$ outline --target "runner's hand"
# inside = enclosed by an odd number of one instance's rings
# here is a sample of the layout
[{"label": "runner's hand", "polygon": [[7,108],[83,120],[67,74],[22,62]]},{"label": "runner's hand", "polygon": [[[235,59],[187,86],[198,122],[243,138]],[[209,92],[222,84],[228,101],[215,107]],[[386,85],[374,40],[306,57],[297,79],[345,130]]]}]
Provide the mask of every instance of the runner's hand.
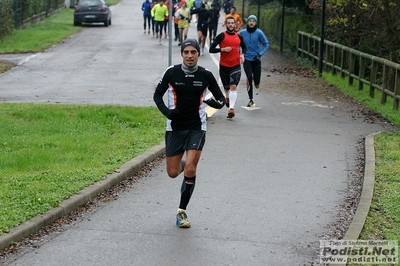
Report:
[{"label": "runner's hand", "polygon": [[202,101],[204,102],[210,106],[211,107],[217,109],[221,109],[223,107],[223,103],[222,103],[219,101],[214,100],[214,99],[211,98],[207,100]]}]

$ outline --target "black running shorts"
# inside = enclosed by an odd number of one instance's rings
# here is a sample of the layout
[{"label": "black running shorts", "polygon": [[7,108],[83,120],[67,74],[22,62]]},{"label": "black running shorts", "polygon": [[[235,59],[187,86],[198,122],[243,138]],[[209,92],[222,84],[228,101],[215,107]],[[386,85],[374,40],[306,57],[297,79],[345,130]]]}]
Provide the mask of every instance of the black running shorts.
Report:
[{"label": "black running shorts", "polygon": [[165,138],[165,142],[166,146],[165,150],[166,156],[171,157],[182,153],[187,150],[202,150],[205,143],[206,131],[200,130],[184,130],[180,131],[166,131]]},{"label": "black running shorts", "polygon": [[236,85],[236,87],[239,83],[241,78],[241,67],[240,65],[233,67],[229,67],[221,66],[220,64],[220,68],[219,72],[221,80],[222,83],[225,90],[229,90],[231,84],[232,85]]},{"label": "black running shorts", "polygon": [[197,27],[197,31],[201,31],[203,36],[206,37],[207,37],[208,28],[208,24],[198,24]]}]

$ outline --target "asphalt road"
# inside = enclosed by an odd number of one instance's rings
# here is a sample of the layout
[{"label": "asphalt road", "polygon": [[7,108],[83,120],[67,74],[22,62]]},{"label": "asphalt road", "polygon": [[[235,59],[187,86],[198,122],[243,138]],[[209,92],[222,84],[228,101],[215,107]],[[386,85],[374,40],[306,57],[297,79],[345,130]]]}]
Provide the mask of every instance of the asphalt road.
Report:
[{"label": "asphalt road", "polygon": [[[193,227],[184,231],[175,226],[175,216],[179,201],[181,178],[171,179],[167,177],[164,163],[156,167],[128,192],[122,193],[116,201],[104,203],[63,232],[49,235],[40,247],[28,249],[1,262],[7,265],[241,265],[313,265],[318,259],[319,239],[329,233],[328,226],[336,221],[341,203],[345,200],[349,181],[357,163],[359,141],[372,132],[386,130],[383,125],[365,122],[362,118],[351,116],[340,107],[340,102],[318,101],[311,96],[292,93],[284,88],[285,83],[276,81],[283,77],[263,72],[262,87],[256,97],[256,109],[241,108],[248,102],[243,71],[236,116],[232,121],[226,118],[227,108],[220,110],[209,119],[207,139],[198,170],[196,188],[188,208],[188,215]],[[150,106],[154,89],[169,60],[168,40],[164,39],[162,45],[150,36],[142,34],[141,0],[125,0],[113,8],[113,25],[107,28],[100,26],[87,26],[84,30],[45,52],[33,55],[12,55],[7,58],[21,65],[0,76],[0,101],[10,102],[108,104]],[[218,77],[217,58],[206,53],[198,64],[208,67]],[[173,41],[172,64],[181,63],[179,48]],[[188,36],[195,37],[195,26],[192,22]]]}]

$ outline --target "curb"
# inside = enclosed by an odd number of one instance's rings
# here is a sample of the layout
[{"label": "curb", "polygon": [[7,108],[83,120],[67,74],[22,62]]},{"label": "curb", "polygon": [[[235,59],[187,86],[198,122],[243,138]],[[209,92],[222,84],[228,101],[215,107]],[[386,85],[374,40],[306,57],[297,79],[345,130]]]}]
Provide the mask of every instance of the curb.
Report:
[{"label": "curb", "polygon": [[9,247],[12,243],[20,241],[32,234],[36,233],[42,228],[53,223],[53,222],[75,210],[79,207],[92,200],[100,193],[112,187],[131,175],[133,173],[137,171],[148,163],[154,160],[160,156],[165,152],[165,144],[163,140],[161,143],[126,163],[114,171],[114,173],[107,175],[106,178],[91,185],[85,188],[77,194],[61,202],[58,207],[52,209],[27,221],[22,224],[10,229],[9,233],[0,236],[0,250]]},{"label": "curb", "polygon": [[360,234],[365,222],[367,215],[369,211],[372,200],[374,188],[375,176],[375,157],[374,140],[374,136],[381,132],[377,132],[369,135],[365,138],[365,159],[364,166],[365,164],[364,172],[363,185],[359,202],[357,208],[356,212],[348,229],[342,240],[357,240]]},{"label": "curb", "polygon": [[[364,172],[363,185],[359,202],[357,208],[356,212],[344,237],[343,236],[343,240],[357,240],[362,230],[371,205],[373,195],[375,178],[375,157],[374,140],[374,136],[382,132],[376,132],[366,136],[364,146],[365,144],[365,153]],[[336,265],[346,266],[348,263],[340,263]]]}]

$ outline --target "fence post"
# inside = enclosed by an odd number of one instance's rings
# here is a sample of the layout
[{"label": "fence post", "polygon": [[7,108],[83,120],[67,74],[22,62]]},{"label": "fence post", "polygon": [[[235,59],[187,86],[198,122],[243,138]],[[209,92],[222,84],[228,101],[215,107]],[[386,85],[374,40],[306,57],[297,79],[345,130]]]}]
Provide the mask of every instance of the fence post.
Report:
[{"label": "fence post", "polygon": [[360,53],[359,58],[360,62],[359,60],[359,75],[358,90],[363,90],[363,82],[360,81],[363,79],[364,79],[365,67],[364,58],[362,57],[362,53]]},{"label": "fence post", "polygon": [[325,69],[327,72],[331,71],[331,69],[329,65],[327,64],[330,62],[331,58],[330,53],[331,55],[331,47],[327,44],[326,43],[325,50]]},{"label": "fence post", "polygon": [[336,75],[336,66],[335,68],[337,61],[337,55],[338,57],[337,52],[336,43],[334,43],[333,48],[332,64],[333,69],[332,70],[332,74],[335,75]]},{"label": "fence post", "polygon": [[341,71],[340,75],[341,73],[341,78],[345,78],[345,74],[343,70],[344,70],[345,60],[345,51],[343,47],[341,49],[341,65],[340,67]]},{"label": "fence post", "polygon": [[370,89],[369,96],[372,98],[374,98],[374,92],[375,90],[373,86],[376,82],[377,73],[378,69],[378,66],[374,59],[375,59],[375,56],[373,56],[371,60],[372,60],[371,70],[370,85]]},{"label": "fence post", "polygon": [[383,69],[383,76],[382,91],[381,100],[381,104],[385,104],[387,101],[387,95],[385,91],[386,89],[387,91],[388,83],[389,72],[389,68],[386,64],[386,61],[388,60],[384,60]]},{"label": "fence post", "polygon": [[398,110],[399,108],[399,101],[398,97],[400,97],[400,79],[399,74],[400,76],[399,64],[396,65],[395,75],[395,79],[394,94],[394,98],[393,109]]},{"label": "fence post", "polygon": [[300,33],[298,30],[297,35],[297,53],[296,51],[297,56],[298,56],[302,57],[299,50],[299,47],[303,47],[301,46],[300,37]]},{"label": "fence post", "polygon": [[354,74],[355,57],[353,53],[352,54],[353,49],[350,49],[349,53],[350,57],[349,68],[349,78],[348,83],[349,85],[353,85],[353,79],[352,74]]},{"label": "fence post", "polygon": [[21,9],[20,5],[19,0],[14,0],[14,25],[15,29],[19,29],[21,25]]},{"label": "fence post", "polygon": [[317,65],[317,60],[319,52],[319,48],[318,50],[319,45],[319,41],[315,38],[314,39],[313,59],[313,65]]}]

